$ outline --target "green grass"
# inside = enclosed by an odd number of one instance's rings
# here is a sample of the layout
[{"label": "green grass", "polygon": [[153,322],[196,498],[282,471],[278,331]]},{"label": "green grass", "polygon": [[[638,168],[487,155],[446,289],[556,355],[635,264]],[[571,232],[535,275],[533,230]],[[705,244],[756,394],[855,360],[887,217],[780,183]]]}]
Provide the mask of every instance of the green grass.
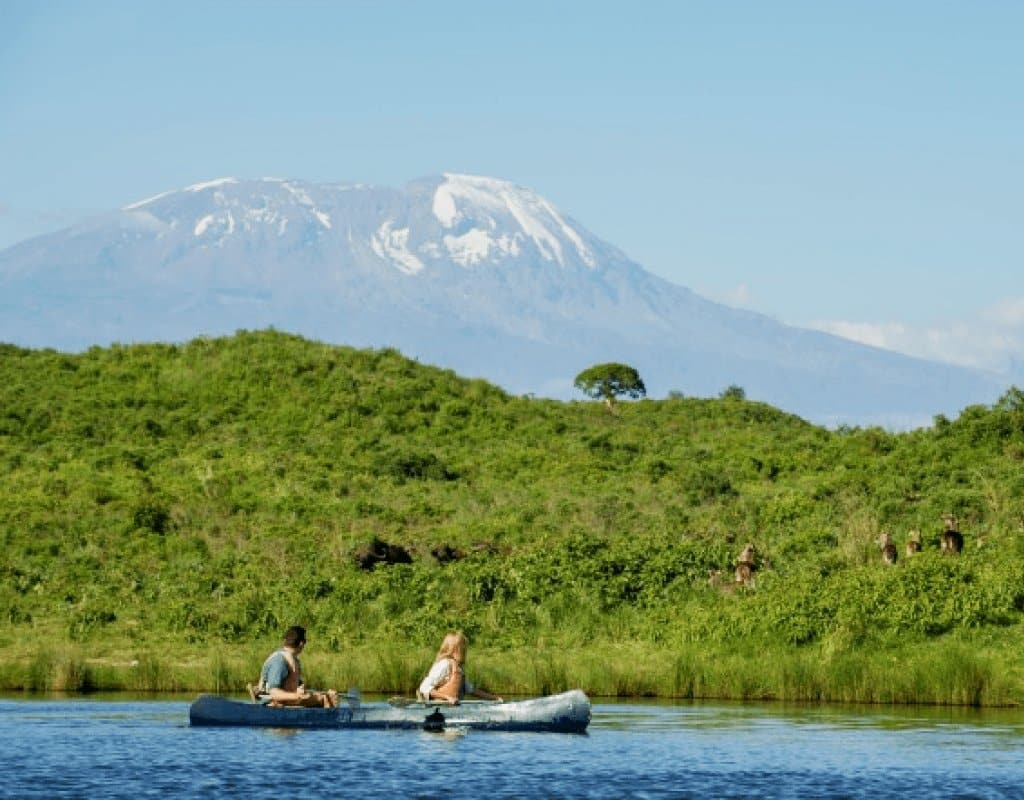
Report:
[{"label": "green grass", "polygon": [[[918,648],[850,652],[829,656],[818,651],[782,649],[753,654],[696,648],[675,652],[647,645],[595,646],[573,651],[484,651],[474,654],[467,670],[475,682],[509,696],[548,694],[579,686],[595,697],[657,697],[683,699],[715,699],[967,706],[1011,706],[1020,704],[1019,668],[1003,654],[974,651],[962,643],[941,642]],[[21,662],[6,661],[0,674],[4,689],[31,692],[129,691],[134,692],[214,692],[243,695],[246,683],[254,680],[265,653],[244,649],[205,653],[181,662],[170,662],[152,654],[128,661],[107,661],[74,649],[34,652]],[[341,688],[358,687],[368,693],[412,695],[432,659],[429,651],[380,653],[365,649],[344,657],[311,655],[304,660],[310,686]]]},{"label": "green grass", "polygon": [[[1024,679],[1017,665],[1024,620],[1024,396],[1019,389],[926,429],[897,435],[876,428],[829,431],[742,396],[623,402],[609,415],[600,403],[552,401],[510,396],[495,387],[405,359],[396,352],[333,347],[270,331],[176,345],[113,346],[75,355],[0,345],[0,642],[0,688],[33,691],[241,691],[290,623],[310,628],[309,682],[391,693],[411,693],[447,629],[461,628],[472,638],[471,675],[501,694],[532,694],[580,685],[595,695],[1002,705],[1022,702]],[[756,585],[733,592],[708,580],[716,572],[728,579],[746,542],[758,548]],[[900,548],[912,528],[923,532],[924,552],[888,568],[879,559],[877,537],[888,531]],[[403,549],[411,561],[362,571],[354,556],[375,538]],[[940,555],[937,541],[944,512],[957,513],[968,544],[959,558]],[[433,555],[444,550],[460,556],[444,564]]]}]

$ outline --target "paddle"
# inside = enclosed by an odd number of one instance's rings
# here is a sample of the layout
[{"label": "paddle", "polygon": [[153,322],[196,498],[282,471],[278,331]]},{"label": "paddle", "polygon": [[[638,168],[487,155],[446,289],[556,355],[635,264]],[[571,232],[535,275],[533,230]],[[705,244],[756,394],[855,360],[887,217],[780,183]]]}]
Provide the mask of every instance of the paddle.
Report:
[{"label": "paddle", "polygon": [[[325,706],[323,708],[339,708],[344,700],[350,709],[359,708],[361,697],[358,689],[350,688],[344,696],[334,691],[335,701],[333,705]],[[252,702],[262,704],[270,700],[270,694],[253,684],[249,683],[246,688]],[[306,689],[307,694],[315,694],[325,698],[332,692],[323,690],[312,690]],[[316,707],[314,706],[280,706],[284,707]]]},{"label": "paddle", "polygon": [[[424,708],[431,707],[440,707],[452,705],[442,700],[437,700],[425,702],[414,698],[408,698],[399,696],[395,696],[388,699],[388,704],[394,707],[402,708],[419,706]],[[464,699],[459,701],[456,705],[480,705],[499,704],[503,701],[494,700],[476,699]]]}]

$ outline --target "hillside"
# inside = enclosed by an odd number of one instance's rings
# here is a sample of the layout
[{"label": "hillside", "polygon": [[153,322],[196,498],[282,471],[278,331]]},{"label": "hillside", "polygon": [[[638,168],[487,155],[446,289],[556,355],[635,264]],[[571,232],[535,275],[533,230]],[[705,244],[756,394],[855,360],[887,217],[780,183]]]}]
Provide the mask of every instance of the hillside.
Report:
[{"label": "hillside", "polygon": [[[96,347],[77,355],[0,346],[0,606],[7,612],[0,644],[0,684],[8,686],[232,686],[261,650],[296,620],[311,628],[313,666],[323,675],[386,691],[406,691],[446,628],[463,628],[474,641],[474,658],[488,683],[531,692],[573,683],[598,692],[996,703],[1024,700],[1024,681],[1016,664],[1024,616],[1024,395],[1013,389],[994,407],[969,407],[955,421],[940,417],[933,428],[895,435],[876,428],[828,431],[762,404],[733,397],[625,402],[613,416],[599,404],[513,397],[491,385],[408,360],[394,350],[354,350],[266,330],[172,345]],[[213,659],[206,678],[117,677],[117,662],[171,663]],[[967,544],[959,557],[937,552],[944,512],[956,513]],[[737,556],[748,541],[758,552],[753,587],[729,586]],[[876,540],[881,532],[891,532],[902,556],[894,568],[882,564]],[[390,546],[393,564],[366,565],[373,541]],[[911,528],[923,533],[923,552],[905,558],[903,545]],[[508,664],[528,655],[526,675]]]},{"label": "hillside", "polygon": [[[174,342],[268,327],[325,342],[372,348],[393,347],[412,358],[486,380],[514,393],[569,400],[575,396],[571,379],[587,364],[611,360],[631,363],[645,375],[650,397],[663,398],[677,390],[694,397],[714,397],[732,383],[743,386],[748,395],[822,425],[871,424],[902,430],[928,425],[936,414],[956,415],[969,404],[994,402],[1008,387],[1007,377],[915,358],[819,332],[787,326],[765,315],[724,306],[656,276],[528,188],[492,178],[449,174],[413,181],[400,189],[275,179],[219,179],[168,192],[0,251],[0,341],[76,352],[113,343]],[[686,260],[686,241],[679,241],[680,260]]]}]

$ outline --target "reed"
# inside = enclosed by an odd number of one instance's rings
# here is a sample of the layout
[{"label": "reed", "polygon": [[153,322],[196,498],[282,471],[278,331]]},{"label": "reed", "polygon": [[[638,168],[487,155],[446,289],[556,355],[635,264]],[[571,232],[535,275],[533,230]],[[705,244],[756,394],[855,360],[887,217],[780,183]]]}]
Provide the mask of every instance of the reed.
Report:
[{"label": "reed", "polygon": [[130,689],[140,692],[166,692],[177,691],[182,688],[178,683],[165,660],[153,653],[144,653],[137,659],[129,680]]},{"label": "reed", "polygon": [[559,654],[548,651],[544,651],[536,654],[526,662],[520,658],[515,661],[528,667],[523,676],[524,683],[519,690],[527,693],[552,694],[565,688],[567,684],[567,677],[566,666]]},{"label": "reed", "polygon": [[86,693],[94,691],[102,680],[95,672],[95,668],[76,654],[65,654],[56,663],[52,681],[52,688],[57,691],[65,692]]},{"label": "reed", "polygon": [[[657,697],[683,699],[764,700],[890,704],[929,704],[955,706],[1004,706],[1024,703],[1024,685],[1013,649],[972,647],[967,643],[952,639],[906,646],[836,647],[829,643],[815,647],[787,648],[763,644],[738,651],[719,645],[690,644],[666,646],[640,642],[591,644],[569,648],[550,642],[534,647],[492,649],[472,646],[466,672],[474,683],[506,696],[548,694],[579,687],[594,697]],[[244,693],[245,684],[255,680],[271,646],[219,646],[175,660],[166,650],[139,651],[131,658],[101,656],[79,645],[27,649],[17,660],[5,659],[0,670],[0,690],[85,693],[95,691]],[[432,647],[404,647],[392,642],[380,645],[366,644],[336,652],[311,652],[304,657],[307,685],[318,688],[360,688],[363,692],[411,695],[434,659]]]},{"label": "reed", "polygon": [[9,688],[37,692],[48,691],[54,689],[54,679],[56,671],[56,658],[53,652],[49,650],[43,650],[34,654],[29,660],[20,679],[16,677],[15,684]]},{"label": "reed", "polygon": [[362,682],[370,691],[387,692],[414,692],[424,674],[429,667],[432,659],[429,655],[424,659],[424,654],[390,646],[376,653],[370,664],[370,678]]}]

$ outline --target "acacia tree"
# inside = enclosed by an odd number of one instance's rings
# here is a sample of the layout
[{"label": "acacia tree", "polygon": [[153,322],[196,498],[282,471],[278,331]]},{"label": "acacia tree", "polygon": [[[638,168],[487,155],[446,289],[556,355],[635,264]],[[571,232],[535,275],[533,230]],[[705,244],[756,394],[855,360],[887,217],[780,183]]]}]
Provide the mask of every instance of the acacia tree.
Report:
[{"label": "acacia tree", "polygon": [[627,396],[635,399],[646,395],[646,390],[643,382],[635,368],[621,363],[610,362],[595,365],[579,373],[574,380],[574,386],[588,396],[597,399],[603,399],[610,412],[618,396]]}]

